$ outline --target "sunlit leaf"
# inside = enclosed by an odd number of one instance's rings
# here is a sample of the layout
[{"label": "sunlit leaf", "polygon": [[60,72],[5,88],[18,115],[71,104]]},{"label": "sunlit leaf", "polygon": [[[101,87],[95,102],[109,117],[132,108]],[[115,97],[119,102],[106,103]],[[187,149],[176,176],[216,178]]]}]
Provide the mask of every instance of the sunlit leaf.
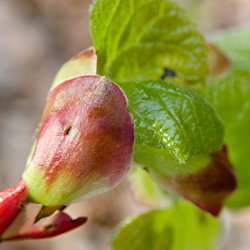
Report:
[{"label": "sunlit leaf", "polygon": [[90,14],[92,36],[94,44],[98,57],[98,64],[97,70],[99,74],[109,76],[113,81],[119,82],[139,80],[158,79],[170,76],[171,77],[175,76],[187,82],[202,82],[206,76],[207,66],[206,50],[204,40],[193,24],[189,20],[183,10],[179,8],[177,4],[166,0],[130,0],[126,1],[116,0],[96,0],[92,6]]},{"label": "sunlit leaf", "polygon": [[133,115],[135,126],[135,139],[134,157],[136,162],[146,167],[151,175],[168,190],[178,194],[191,201],[198,206],[216,216],[221,209],[225,198],[234,190],[236,185],[235,178],[228,160],[221,147],[223,135],[223,127],[221,121],[216,114],[212,107],[206,102],[202,96],[187,88],[178,86],[165,81],[146,81],[138,83],[125,83],[121,85],[129,100],[129,109]]}]

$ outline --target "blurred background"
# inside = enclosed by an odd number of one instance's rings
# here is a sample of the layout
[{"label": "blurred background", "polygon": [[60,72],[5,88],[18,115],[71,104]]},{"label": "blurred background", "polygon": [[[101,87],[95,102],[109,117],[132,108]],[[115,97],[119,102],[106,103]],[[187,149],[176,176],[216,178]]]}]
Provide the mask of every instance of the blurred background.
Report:
[{"label": "blurred background", "polygon": [[[91,46],[91,39],[89,31],[88,14],[88,8],[91,0],[10,0],[0,0],[0,116],[0,188],[4,188],[16,182],[21,175],[34,138],[34,133],[39,122],[47,93],[54,76],[61,65],[69,58],[84,48]],[[76,215],[85,215],[89,217],[89,222],[81,228],[54,239],[35,241],[16,242],[0,245],[0,250],[19,250],[42,249],[51,250],[58,249],[62,250],[67,249],[106,250],[114,227],[124,218],[130,214],[133,215],[148,208],[135,201],[131,196],[129,184],[125,180],[122,184],[111,192],[100,196],[90,201],[72,206],[71,211]],[[222,30],[243,26],[250,25],[250,0],[178,0],[186,9],[201,31],[207,36]],[[248,210],[237,213],[231,220],[233,236],[228,245],[221,247],[221,250],[237,250],[250,249],[250,217]],[[242,241],[249,245],[246,249]]]}]

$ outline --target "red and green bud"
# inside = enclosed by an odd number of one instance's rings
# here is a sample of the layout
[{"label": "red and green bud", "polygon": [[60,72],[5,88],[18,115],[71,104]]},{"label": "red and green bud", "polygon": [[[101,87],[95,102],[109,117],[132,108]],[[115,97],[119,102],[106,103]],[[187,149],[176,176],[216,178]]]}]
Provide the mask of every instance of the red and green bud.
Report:
[{"label": "red and green bud", "polygon": [[[129,168],[131,159],[133,143],[133,123],[126,107],[126,99],[118,86],[103,77],[91,76],[96,74],[96,56],[95,51],[91,48],[80,53],[64,64],[58,73],[53,83],[48,97],[38,135],[29,158],[26,169],[23,175],[23,179],[13,186],[0,192],[0,241],[5,241],[19,239],[26,239],[45,238],[61,234],[82,225],[88,220],[85,216],[73,220],[69,215],[62,211],[63,205],[75,200],[87,198],[109,189],[118,184]],[[38,204],[30,203],[32,201],[50,206],[48,207]]]},{"label": "red and green bud", "polygon": [[127,172],[130,166],[133,146],[133,123],[130,115],[127,109],[127,105],[125,97],[121,90],[117,85],[103,77],[97,76],[82,76],[64,82],[51,90],[48,96],[46,105],[43,114],[36,142],[33,148],[23,175],[23,180],[27,186],[30,201],[40,203],[46,206],[52,206],[65,205],[75,201],[83,200],[110,189],[118,184]]}]

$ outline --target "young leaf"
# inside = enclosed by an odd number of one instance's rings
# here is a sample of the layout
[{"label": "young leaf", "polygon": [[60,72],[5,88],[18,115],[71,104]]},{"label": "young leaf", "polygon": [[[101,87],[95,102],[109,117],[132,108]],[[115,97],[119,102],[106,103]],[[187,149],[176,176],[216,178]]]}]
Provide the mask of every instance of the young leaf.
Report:
[{"label": "young leaf", "polygon": [[209,154],[219,149],[221,145],[223,136],[223,125],[211,106],[205,101],[202,96],[187,88],[177,86],[169,82],[161,81],[146,81],[138,83],[122,83],[121,86],[125,92],[129,100],[129,110],[133,113],[136,126],[136,143],[142,145],[146,145],[156,149],[165,150],[180,163],[186,163],[192,156],[196,155]]},{"label": "young leaf", "polygon": [[166,210],[157,210],[144,214],[129,221],[123,225],[115,236],[112,243],[112,250],[136,250],[140,249],[147,250],[161,250],[165,249],[172,250],[214,250],[220,227],[219,221],[204,213],[186,202],[180,202]]},{"label": "young leaf", "polygon": [[182,87],[163,81],[146,81],[139,83],[122,83],[121,85],[129,100],[129,108],[133,115],[134,119],[136,132],[135,135],[136,140],[134,153],[135,161],[147,167],[150,173],[165,187],[186,198],[205,210],[214,215],[218,214],[223,204],[225,198],[235,189],[236,183],[232,169],[224,153],[220,149],[222,143],[223,133],[223,127],[221,121],[216,114],[211,106],[206,102],[202,96],[189,89]]},{"label": "young leaf", "polygon": [[97,71],[100,75],[107,75],[113,80],[117,82],[140,80],[156,80],[170,76],[171,77],[175,76],[189,83],[196,82],[202,82],[206,76],[207,66],[206,50],[204,40],[193,24],[189,20],[186,16],[183,10],[178,7],[177,4],[167,0],[129,0],[125,1],[119,0],[96,0],[92,7],[90,12],[92,36],[95,48],[98,56]]}]

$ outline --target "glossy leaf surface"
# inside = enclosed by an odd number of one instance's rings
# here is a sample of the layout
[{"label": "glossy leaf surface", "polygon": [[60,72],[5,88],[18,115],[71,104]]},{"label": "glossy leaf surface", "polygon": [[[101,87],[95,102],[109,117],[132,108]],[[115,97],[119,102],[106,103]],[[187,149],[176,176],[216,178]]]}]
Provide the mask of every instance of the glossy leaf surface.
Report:
[{"label": "glossy leaf surface", "polygon": [[218,215],[223,205],[224,201],[234,190],[236,186],[236,182],[234,173],[226,155],[221,148],[223,137],[223,127],[221,121],[211,106],[206,102],[202,96],[189,89],[166,82],[162,81],[147,81],[136,84],[134,83],[125,83],[121,85],[125,92],[129,100],[129,108],[133,116],[135,124],[135,146],[134,157],[136,162],[146,167],[151,175],[165,188],[191,201],[198,206],[214,215]]}]

